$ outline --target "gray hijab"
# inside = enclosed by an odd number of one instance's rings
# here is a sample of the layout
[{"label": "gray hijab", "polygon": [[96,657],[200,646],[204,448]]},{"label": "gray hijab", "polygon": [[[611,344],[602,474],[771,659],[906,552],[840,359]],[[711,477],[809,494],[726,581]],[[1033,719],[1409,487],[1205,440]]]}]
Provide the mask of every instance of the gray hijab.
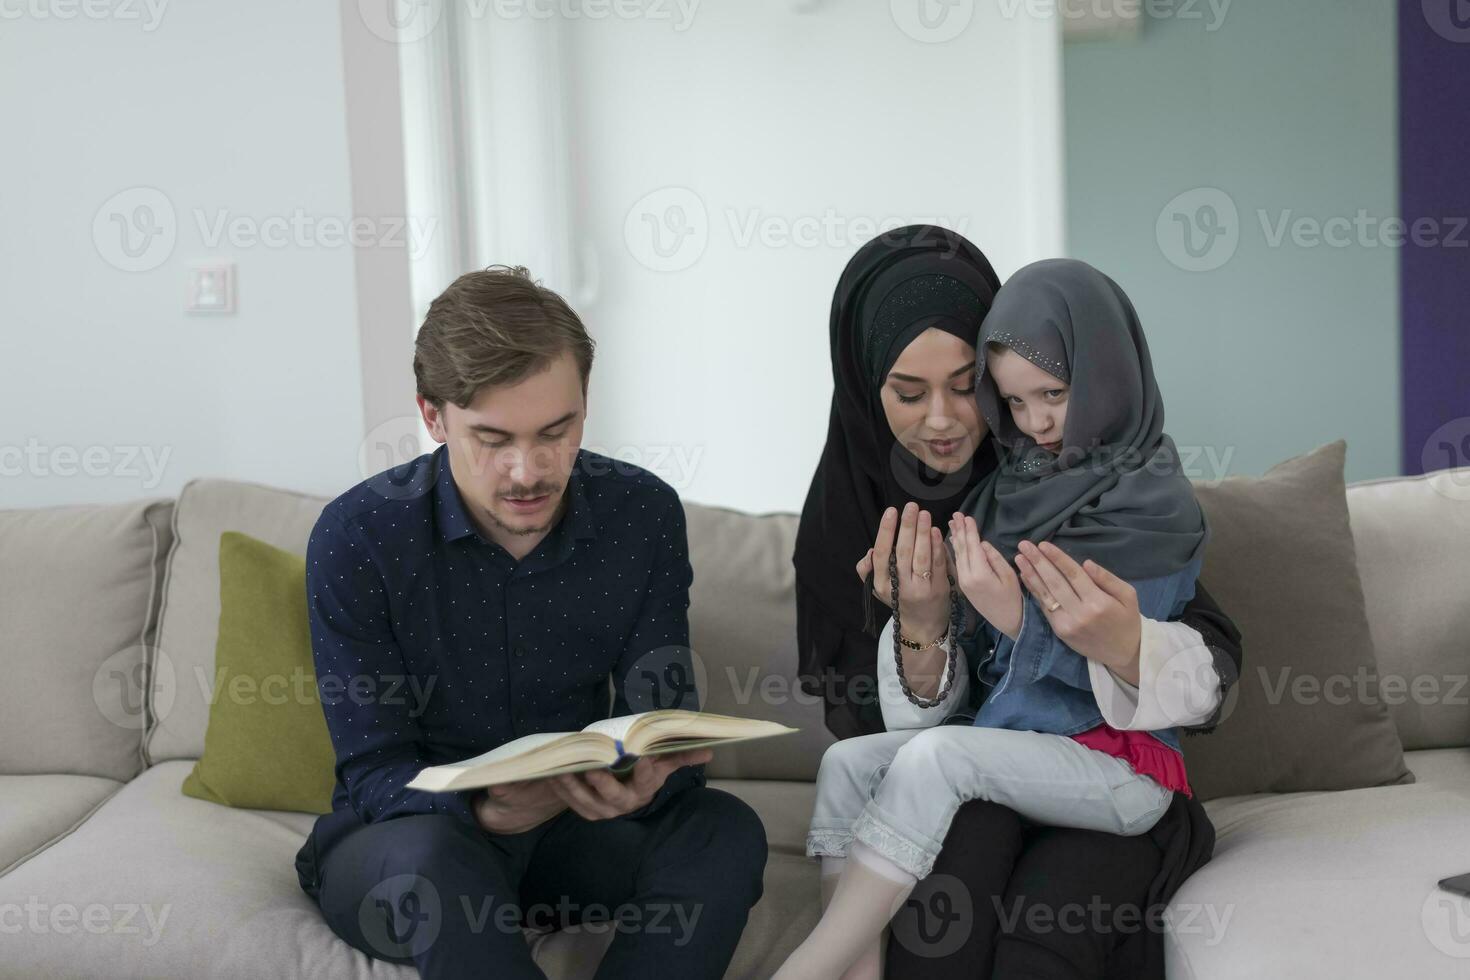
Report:
[{"label": "gray hijab", "polygon": [[[967,496],[963,511],[974,516],[984,537],[1013,562],[1020,540],[1051,541],[1080,563],[1088,557],[1124,579],[1145,579],[1176,573],[1202,554],[1209,530],[1171,438],[1163,432],[1164,410],[1144,335],[1131,302],[1114,281],[1084,262],[1054,258],[1027,265],[1004,283],[983,323],[977,345],[977,403],[1002,451],[1000,465]],[[1061,449],[1054,456],[1019,431],[984,363],[987,343],[1007,347],[1070,385]]]}]

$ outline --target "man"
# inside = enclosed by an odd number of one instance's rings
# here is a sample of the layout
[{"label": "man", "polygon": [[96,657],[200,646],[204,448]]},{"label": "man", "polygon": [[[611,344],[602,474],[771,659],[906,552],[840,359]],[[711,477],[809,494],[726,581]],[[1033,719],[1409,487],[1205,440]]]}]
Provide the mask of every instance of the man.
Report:
[{"label": "man", "polygon": [[520,929],[598,921],[617,931],[597,977],[722,977],[751,909],[761,894],[767,843],[759,817],[737,797],[703,785],[708,749],[641,759],[625,782],[605,771],[557,776],[470,792],[428,793],[405,788],[422,767],[466,759],[531,733],[575,731],[602,717],[621,715],[661,707],[698,708],[688,646],[689,565],[683,509],[673,489],[645,470],[580,449],[594,345],[573,310],[521,268],[498,267],[461,276],[432,305],[416,341],[414,363],[420,412],[439,449],[355,486],[325,507],[309,542],[307,589],[315,667],[337,760],[333,812],[320,818],[296,860],[300,882],[339,937],[374,957],[416,964],[422,976],[542,977]]}]

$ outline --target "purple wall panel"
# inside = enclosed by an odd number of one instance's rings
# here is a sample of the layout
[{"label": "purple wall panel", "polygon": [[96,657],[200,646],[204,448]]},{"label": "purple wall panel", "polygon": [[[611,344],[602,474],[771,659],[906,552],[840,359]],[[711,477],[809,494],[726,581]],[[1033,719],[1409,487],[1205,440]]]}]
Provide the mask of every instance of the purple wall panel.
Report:
[{"label": "purple wall panel", "polygon": [[[1400,145],[1401,213],[1410,231],[1401,250],[1402,390],[1402,460],[1405,474],[1470,464],[1470,226],[1470,19],[1470,0],[1401,0],[1399,13]],[[1421,222],[1418,243],[1413,233],[1416,221]]]}]

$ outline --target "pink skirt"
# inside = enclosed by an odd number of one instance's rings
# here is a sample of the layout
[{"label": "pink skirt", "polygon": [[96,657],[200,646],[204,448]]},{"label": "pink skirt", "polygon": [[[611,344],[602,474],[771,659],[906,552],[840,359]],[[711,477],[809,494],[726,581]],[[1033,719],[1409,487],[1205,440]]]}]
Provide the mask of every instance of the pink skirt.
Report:
[{"label": "pink skirt", "polygon": [[1136,773],[1150,777],[1167,789],[1193,796],[1189,787],[1182,754],[1166,745],[1145,731],[1120,731],[1104,723],[1070,737],[1087,747],[1125,760]]}]

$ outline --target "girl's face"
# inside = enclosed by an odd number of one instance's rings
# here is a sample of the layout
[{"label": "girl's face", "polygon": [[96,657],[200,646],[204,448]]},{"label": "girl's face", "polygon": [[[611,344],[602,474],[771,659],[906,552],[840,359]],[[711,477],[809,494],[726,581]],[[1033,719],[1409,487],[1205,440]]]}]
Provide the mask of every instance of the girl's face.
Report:
[{"label": "girl's face", "polygon": [[904,349],[888,373],[880,393],[887,422],[899,443],[933,470],[944,473],[957,472],[969,463],[983,438],[989,433],[974,401],[976,348],[950,333],[933,327],[920,334]]},{"label": "girl's face", "polygon": [[987,370],[994,380],[1003,403],[1009,406],[1015,424],[1022,433],[1034,439],[1040,447],[1056,454],[1061,450],[1070,386],[1009,348],[991,349],[986,352]]}]

